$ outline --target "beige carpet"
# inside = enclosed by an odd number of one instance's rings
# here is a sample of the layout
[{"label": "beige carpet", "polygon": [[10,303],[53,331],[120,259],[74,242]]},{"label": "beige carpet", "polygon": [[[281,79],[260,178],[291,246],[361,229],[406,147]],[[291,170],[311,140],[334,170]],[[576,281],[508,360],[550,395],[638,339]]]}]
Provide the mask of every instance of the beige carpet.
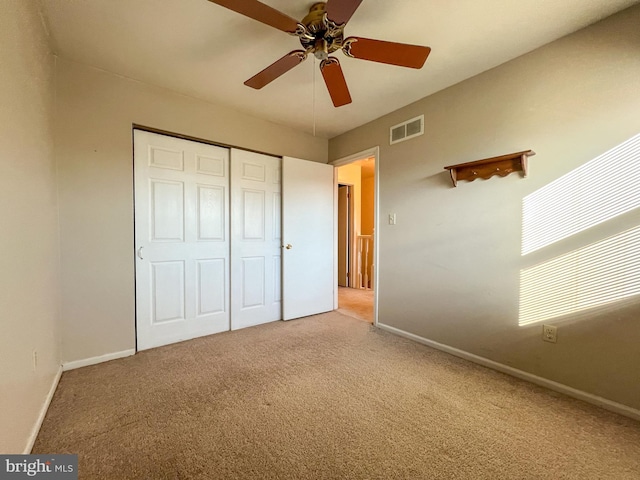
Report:
[{"label": "beige carpet", "polygon": [[373,305],[374,297],[374,292],[371,290],[366,290],[343,287],[338,287],[338,298],[339,312],[353,317],[373,323],[374,311]]},{"label": "beige carpet", "polygon": [[131,357],[64,373],[36,443],[34,453],[79,453],[81,479],[586,479],[640,479],[640,423],[473,364],[379,330],[336,312],[289,322],[281,322],[230,332],[143,352]]}]

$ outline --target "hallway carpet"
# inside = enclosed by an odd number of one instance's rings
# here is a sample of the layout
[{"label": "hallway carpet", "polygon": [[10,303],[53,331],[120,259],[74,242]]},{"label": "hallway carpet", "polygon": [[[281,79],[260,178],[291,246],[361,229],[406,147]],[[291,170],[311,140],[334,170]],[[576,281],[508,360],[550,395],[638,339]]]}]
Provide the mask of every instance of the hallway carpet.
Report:
[{"label": "hallway carpet", "polygon": [[338,311],[346,315],[373,323],[374,315],[374,292],[371,290],[367,290],[343,287],[338,287]]},{"label": "hallway carpet", "polygon": [[142,352],[134,356],[64,373],[32,453],[78,453],[80,479],[604,479],[640,479],[640,423],[376,329],[361,321],[333,313],[229,332]]}]

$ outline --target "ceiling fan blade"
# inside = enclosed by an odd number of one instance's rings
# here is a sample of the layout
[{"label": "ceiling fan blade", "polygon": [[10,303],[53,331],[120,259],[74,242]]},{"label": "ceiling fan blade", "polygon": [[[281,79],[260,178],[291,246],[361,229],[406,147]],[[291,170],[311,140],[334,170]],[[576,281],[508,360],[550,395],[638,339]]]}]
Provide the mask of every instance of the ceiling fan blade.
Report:
[{"label": "ceiling fan blade", "polygon": [[342,25],[347,23],[363,0],[328,0],[326,7],[327,18],[337,25]]},{"label": "ceiling fan blade", "polygon": [[339,61],[333,57],[329,57],[321,62],[320,67],[323,77],[333,103],[335,107],[339,107],[351,103],[352,101]]},{"label": "ceiling fan blade", "polygon": [[358,37],[349,37],[343,41],[343,50],[346,55],[355,58],[394,65],[419,69],[423,66],[428,56],[431,51],[430,47],[390,42]]},{"label": "ceiling fan blade", "polygon": [[269,6],[266,5],[256,0],[208,0],[211,2],[227,8],[231,10],[278,29],[288,33],[295,33],[298,26],[298,21]]},{"label": "ceiling fan blade", "polygon": [[302,50],[296,50],[287,54],[248,80],[244,82],[244,84],[255,89],[260,89],[279,77],[299,64],[306,58],[306,52]]}]

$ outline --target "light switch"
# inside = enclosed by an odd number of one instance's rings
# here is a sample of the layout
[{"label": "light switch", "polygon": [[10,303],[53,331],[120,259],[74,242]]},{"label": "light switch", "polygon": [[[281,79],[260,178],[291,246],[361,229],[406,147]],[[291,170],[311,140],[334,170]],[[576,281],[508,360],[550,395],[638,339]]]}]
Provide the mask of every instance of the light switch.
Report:
[{"label": "light switch", "polygon": [[389,215],[389,225],[396,225],[396,214],[394,213],[390,214]]}]

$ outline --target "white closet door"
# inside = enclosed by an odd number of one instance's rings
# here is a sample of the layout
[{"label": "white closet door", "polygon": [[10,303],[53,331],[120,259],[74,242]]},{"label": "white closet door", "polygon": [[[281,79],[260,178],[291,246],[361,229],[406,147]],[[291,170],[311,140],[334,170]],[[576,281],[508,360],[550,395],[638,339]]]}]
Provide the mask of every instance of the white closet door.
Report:
[{"label": "white closet door", "polygon": [[234,149],[231,149],[231,216],[232,220],[231,273],[231,326],[233,330],[282,319],[281,277],[281,158]]},{"label": "white closet door", "polygon": [[230,326],[229,301],[229,149],[136,130],[134,136],[135,214],[136,262],[136,308],[137,348],[141,350],[228,330]]},{"label": "white closet door", "polygon": [[334,166],[292,158],[283,157],[283,242],[288,248],[283,249],[283,318],[287,320],[334,310],[334,291],[336,284],[334,277],[335,253],[336,244],[334,233]]}]

